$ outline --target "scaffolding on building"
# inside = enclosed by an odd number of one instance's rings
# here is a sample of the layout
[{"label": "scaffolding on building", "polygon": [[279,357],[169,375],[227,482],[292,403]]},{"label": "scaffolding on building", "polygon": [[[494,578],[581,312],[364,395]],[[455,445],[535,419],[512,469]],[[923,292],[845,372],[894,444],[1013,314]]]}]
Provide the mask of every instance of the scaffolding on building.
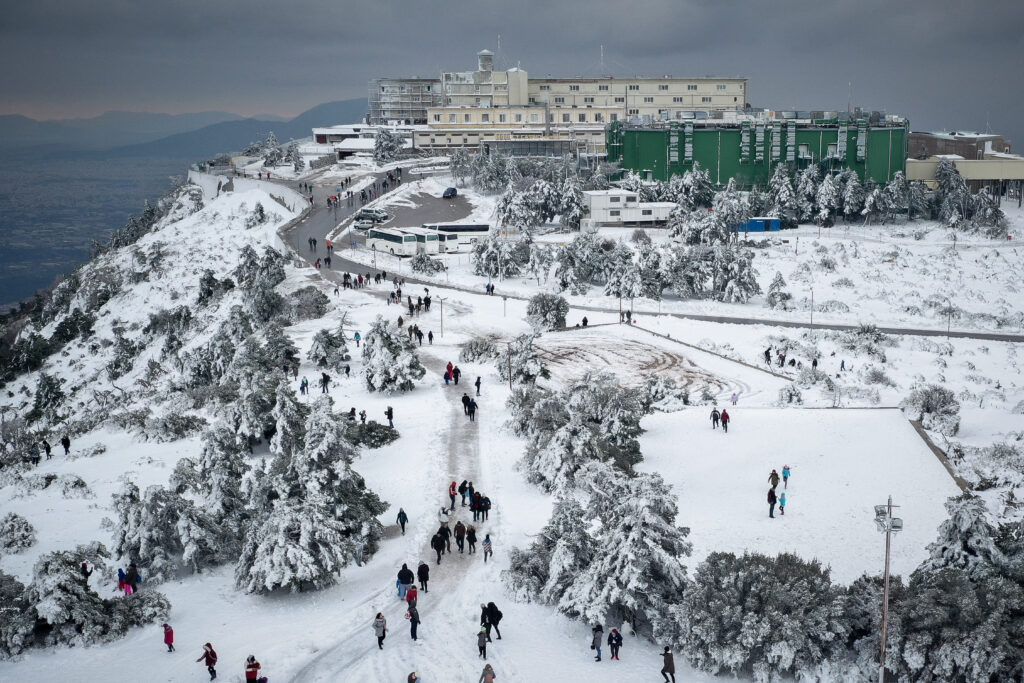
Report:
[{"label": "scaffolding on building", "polygon": [[443,99],[439,79],[429,78],[410,78],[406,79],[374,79],[368,83],[369,123],[373,125],[403,124],[408,125],[422,125],[427,123],[428,109],[442,105]]}]

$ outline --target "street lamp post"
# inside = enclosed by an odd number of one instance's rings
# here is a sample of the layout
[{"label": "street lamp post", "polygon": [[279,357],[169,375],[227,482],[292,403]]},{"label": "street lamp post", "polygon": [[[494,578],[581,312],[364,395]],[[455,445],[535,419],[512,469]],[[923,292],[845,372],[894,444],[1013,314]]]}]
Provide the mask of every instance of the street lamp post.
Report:
[{"label": "street lamp post", "polygon": [[446,299],[442,297],[438,297],[440,304],[440,334],[443,338],[444,335],[443,318],[443,304]]},{"label": "street lamp post", "polygon": [[947,305],[946,307],[947,321],[947,341],[950,337],[951,321],[952,307],[950,297],[945,297]]},{"label": "street lamp post", "polygon": [[900,507],[893,504],[891,494],[886,505],[878,505],[874,506],[876,527],[886,535],[885,552],[885,562],[883,580],[883,600],[881,616],[881,634],[879,683],[884,683],[886,668],[886,648],[888,609],[891,535],[903,529],[903,520],[893,516],[893,508]]}]

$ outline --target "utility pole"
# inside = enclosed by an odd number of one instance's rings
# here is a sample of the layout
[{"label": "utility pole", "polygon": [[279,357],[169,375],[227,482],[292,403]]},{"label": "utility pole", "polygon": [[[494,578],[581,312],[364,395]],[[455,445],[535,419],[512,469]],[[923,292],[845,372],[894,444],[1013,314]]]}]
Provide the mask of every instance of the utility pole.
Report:
[{"label": "utility pole", "polygon": [[875,505],[875,521],[879,531],[884,532],[886,537],[882,611],[881,616],[881,634],[879,683],[884,683],[886,675],[886,649],[888,609],[891,535],[903,529],[903,519],[893,517],[893,508],[900,507],[893,504],[891,494],[886,505]]},{"label": "utility pole", "polygon": [[443,306],[444,298],[438,297],[440,304],[440,336],[442,337],[444,336],[443,319]]}]

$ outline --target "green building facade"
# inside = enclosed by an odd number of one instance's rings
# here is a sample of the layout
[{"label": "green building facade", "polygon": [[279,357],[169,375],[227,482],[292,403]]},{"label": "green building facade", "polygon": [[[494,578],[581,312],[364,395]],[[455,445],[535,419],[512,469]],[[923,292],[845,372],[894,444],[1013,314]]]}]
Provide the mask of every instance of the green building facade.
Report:
[{"label": "green building facade", "polygon": [[606,130],[607,160],[621,162],[621,168],[635,170],[643,177],[665,181],[673,175],[682,175],[697,162],[710,173],[711,180],[724,186],[733,177],[740,188],[765,187],[778,164],[786,164],[798,170],[818,161],[832,169],[850,168],[857,172],[863,183],[869,177],[881,184],[888,182],[899,171],[905,171],[909,122],[871,124],[865,119],[842,121],[835,119],[803,121],[774,120],[727,123],[713,121],[673,122],[657,127],[632,127],[620,122],[613,122]]}]

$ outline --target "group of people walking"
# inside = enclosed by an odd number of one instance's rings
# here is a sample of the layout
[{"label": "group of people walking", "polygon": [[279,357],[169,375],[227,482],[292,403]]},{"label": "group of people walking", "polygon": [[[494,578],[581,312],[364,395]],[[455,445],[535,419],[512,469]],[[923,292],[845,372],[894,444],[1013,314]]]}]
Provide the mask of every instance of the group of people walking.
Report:
[{"label": "group of people walking", "polygon": [[[32,444],[27,453],[26,458],[33,466],[38,466],[43,458],[43,453],[45,453],[45,459],[49,461],[52,457],[52,452],[53,448],[46,438],[41,438]],[[65,457],[69,455],[71,442],[69,437],[66,433],[61,437],[59,442],[63,448]]]},{"label": "group of people walking", "polygon": [[710,416],[710,419],[712,423],[713,429],[717,429],[720,423],[725,433],[728,433],[728,426],[731,421],[731,417],[726,409],[718,410],[717,406],[712,409]]},{"label": "group of people walking", "polygon": [[[211,643],[207,642],[203,646],[202,652],[196,662],[206,666],[211,681],[215,680],[218,674],[216,669],[219,659],[218,655]],[[249,655],[246,659],[244,666],[244,680],[248,683],[268,683],[268,679],[260,675],[262,666],[256,659],[254,655]],[[169,654],[176,652],[174,645],[174,629],[169,623],[162,623],[163,642]]]}]

